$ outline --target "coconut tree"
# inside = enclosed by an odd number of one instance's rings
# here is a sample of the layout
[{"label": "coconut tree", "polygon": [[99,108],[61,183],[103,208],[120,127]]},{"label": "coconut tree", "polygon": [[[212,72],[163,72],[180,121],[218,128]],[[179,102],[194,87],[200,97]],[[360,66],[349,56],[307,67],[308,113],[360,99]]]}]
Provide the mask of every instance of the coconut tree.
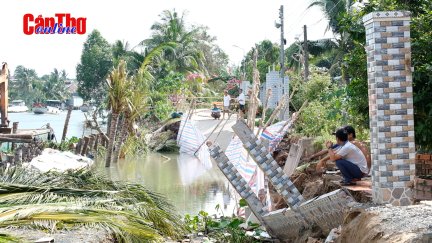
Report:
[{"label": "coconut tree", "polygon": [[320,7],[323,13],[329,22],[328,26],[326,31],[331,30],[336,35],[337,51],[333,54],[334,58],[332,66],[333,69],[338,68],[341,70],[341,77],[344,82],[347,83],[349,78],[346,74],[345,68],[343,64],[343,57],[352,47],[352,39],[347,32],[343,31],[343,29],[340,23],[340,19],[346,14],[350,13],[352,7],[354,2],[353,0],[315,0],[309,5],[308,9],[309,8],[316,6]]},{"label": "coconut tree", "polygon": [[119,134],[119,138],[116,141],[116,148],[114,151],[114,162],[117,162],[120,156],[120,152],[123,144],[127,139],[128,135],[133,129],[133,125],[140,116],[147,111],[148,105],[146,101],[149,97],[147,92],[131,92],[127,100],[127,104],[125,108],[124,115],[124,122]]},{"label": "coconut tree", "polygon": [[118,65],[109,75],[107,80],[108,88],[108,94],[109,102],[111,110],[111,123],[109,129],[109,139],[108,146],[106,154],[106,161],[105,166],[109,167],[111,163],[117,128],[118,119],[120,114],[123,110],[126,104],[126,99],[129,93],[129,87],[131,83],[131,79],[128,75],[126,69],[126,61],[120,61]]},{"label": "coconut tree", "polygon": [[163,57],[169,64],[170,69],[178,72],[185,73],[199,71],[204,73],[208,73],[205,67],[205,58],[203,53],[199,46],[200,41],[199,34],[202,28],[196,27],[188,28],[185,21],[185,15],[183,14],[179,15],[176,11],[171,11],[165,10],[160,16],[162,21],[154,23],[151,28],[153,32],[151,37],[141,42],[141,45],[144,46],[150,50],[162,44],[171,42],[176,44],[176,48],[165,50]]},{"label": "coconut tree", "polygon": [[[126,139],[129,129],[139,116],[147,110],[149,95],[149,91],[154,81],[154,78],[150,71],[151,65],[154,59],[162,55],[163,51],[174,47],[175,43],[165,43],[156,47],[150,52],[146,54],[139,68],[134,76],[127,77],[127,73],[124,73],[126,82],[121,88],[126,90],[122,90],[122,103],[118,114],[123,113],[123,122],[119,132],[118,138],[115,141],[113,161],[117,163],[122,145]],[[127,68],[125,61],[120,61],[119,64],[124,64],[123,68]],[[116,137],[109,132],[110,136]]]},{"label": "coconut tree", "polygon": [[101,175],[89,170],[70,171],[63,173],[51,172],[41,173],[37,171],[30,171],[15,167],[4,171],[0,176],[0,228],[13,226],[19,228],[32,228],[47,231],[54,231],[59,229],[72,230],[83,227],[101,230],[112,236],[116,242],[142,242],[161,241],[164,237],[179,238],[185,229],[180,218],[165,197],[148,189],[142,185],[114,182]]},{"label": "coconut tree", "polygon": [[340,34],[340,30],[339,19],[342,15],[343,14],[349,12],[350,9],[354,2],[354,0],[313,0],[313,2],[309,5],[308,9],[309,8],[316,6],[320,7],[324,15],[327,19],[329,22],[328,26],[326,30],[326,31],[331,30],[336,34]]}]

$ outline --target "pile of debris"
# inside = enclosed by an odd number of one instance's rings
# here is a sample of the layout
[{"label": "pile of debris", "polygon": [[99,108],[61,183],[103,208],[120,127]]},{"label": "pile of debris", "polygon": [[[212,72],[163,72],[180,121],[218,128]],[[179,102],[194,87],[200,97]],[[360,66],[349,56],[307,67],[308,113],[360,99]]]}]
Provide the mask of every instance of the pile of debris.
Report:
[{"label": "pile of debris", "polygon": [[[341,186],[336,182],[342,179],[339,175],[324,175],[316,170],[317,161],[313,161],[309,162],[309,156],[316,153],[318,148],[313,147],[313,140],[294,136],[286,135],[278,145],[272,155],[275,160],[281,168],[283,168],[293,182],[296,187],[306,200],[308,200],[341,188]],[[286,203],[273,187],[271,183],[268,184],[273,207],[274,210],[286,208],[287,207]],[[336,164],[331,162],[326,164],[330,171],[335,170]],[[287,161],[295,166],[293,168],[284,168]],[[295,159],[289,161],[289,157],[293,157]]]},{"label": "pile of debris", "polygon": [[147,140],[148,145],[150,150],[158,152],[173,152],[178,151],[177,140],[176,142],[178,132],[180,128],[180,122],[181,122],[179,118],[175,118],[169,120],[163,125],[158,129],[152,133],[148,135]]}]

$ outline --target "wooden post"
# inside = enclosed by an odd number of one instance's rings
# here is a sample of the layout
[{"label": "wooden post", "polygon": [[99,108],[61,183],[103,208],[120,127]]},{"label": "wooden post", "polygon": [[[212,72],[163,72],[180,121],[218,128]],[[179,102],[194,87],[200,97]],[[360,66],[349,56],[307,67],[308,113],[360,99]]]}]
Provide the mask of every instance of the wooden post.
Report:
[{"label": "wooden post", "polygon": [[85,135],[84,140],[83,146],[82,148],[81,155],[84,156],[87,154],[88,147],[90,138],[86,136]]},{"label": "wooden post", "polygon": [[61,142],[64,142],[66,138],[69,122],[71,116],[72,110],[72,106],[69,106],[68,109],[67,115],[65,121],[62,137]]},{"label": "wooden post", "polygon": [[98,145],[101,135],[100,134],[96,134],[95,137],[94,145],[93,150],[96,151],[97,151],[98,147]]},{"label": "wooden post", "polygon": [[0,100],[1,118],[1,122],[0,126],[3,127],[8,127],[8,81],[9,75],[8,66],[5,62],[2,66],[2,70],[0,70]]},{"label": "wooden post", "polygon": [[88,147],[87,152],[91,152],[92,151],[94,147],[95,135],[93,134],[91,135],[90,135]]},{"label": "wooden post", "polygon": [[15,159],[14,157],[15,163],[19,163],[21,164],[23,160],[22,148],[19,148],[15,150]]},{"label": "wooden post", "polygon": [[77,155],[81,153],[82,143],[82,138],[80,138],[76,146],[75,150],[75,154],[77,154]]},{"label": "wooden post", "polygon": [[[12,133],[15,134],[17,133],[18,127],[19,122],[13,122]],[[16,146],[16,143],[12,143],[12,150],[15,150]]]}]

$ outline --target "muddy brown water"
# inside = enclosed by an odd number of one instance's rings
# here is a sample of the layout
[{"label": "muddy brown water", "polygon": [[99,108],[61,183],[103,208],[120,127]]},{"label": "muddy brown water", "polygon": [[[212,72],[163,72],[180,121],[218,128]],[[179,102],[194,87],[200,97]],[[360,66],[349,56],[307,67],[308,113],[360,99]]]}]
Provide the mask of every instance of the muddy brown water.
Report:
[{"label": "muddy brown water", "polygon": [[122,160],[108,168],[103,167],[103,163],[99,163],[99,169],[105,172],[112,180],[120,180],[134,182],[144,185],[160,193],[165,194],[176,207],[180,214],[188,214],[195,215],[202,210],[212,214],[221,214],[221,210],[216,210],[216,205],[218,205],[225,215],[231,215],[233,211],[236,199],[232,192],[227,180],[214,163],[206,168],[199,160],[191,156],[175,154],[168,154],[150,153],[139,158]]},{"label": "muddy brown water", "polygon": [[[114,164],[109,168],[105,168],[103,161],[98,160],[97,165],[98,170],[107,175],[112,179],[132,182],[142,184],[160,193],[165,194],[176,207],[180,214],[189,214],[196,215],[199,211],[203,210],[211,214],[220,214],[222,213],[214,208],[218,205],[225,215],[232,215],[236,199],[227,180],[214,163],[210,166],[205,166],[198,160],[191,156],[175,154],[169,154],[149,153],[140,157],[126,160],[120,160],[118,164]],[[32,113],[12,113],[8,115],[11,122],[19,121],[19,128],[40,128],[49,123],[54,130],[58,140],[60,140],[62,135],[63,127],[67,112],[65,111],[57,115],[44,114],[42,115],[36,115]],[[83,129],[85,117],[81,111],[75,109],[72,113],[67,136],[69,138],[73,136],[80,137],[83,135]],[[87,130],[85,133],[91,132]]]}]

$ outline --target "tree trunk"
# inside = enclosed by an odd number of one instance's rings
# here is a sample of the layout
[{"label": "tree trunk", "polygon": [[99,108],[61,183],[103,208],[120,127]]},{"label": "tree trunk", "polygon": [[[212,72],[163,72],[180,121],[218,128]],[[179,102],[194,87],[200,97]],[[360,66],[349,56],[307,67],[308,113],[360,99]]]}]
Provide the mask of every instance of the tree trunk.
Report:
[{"label": "tree trunk", "polygon": [[110,137],[110,130],[109,128],[111,127],[112,117],[112,113],[111,111],[108,115],[107,124],[107,130],[106,134],[109,139]]},{"label": "tree trunk", "polygon": [[109,137],[108,146],[106,154],[106,162],[105,167],[110,167],[111,162],[112,158],[112,154],[115,141],[115,137],[116,133],[117,125],[119,114],[117,113],[112,113],[111,118],[110,126],[108,131],[109,133]]},{"label": "tree trunk", "polygon": [[70,106],[69,105],[68,110],[64,126],[63,131],[61,142],[64,142],[66,138],[68,127],[71,115],[72,110],[72,106]]},{"label": "tree trunk", "polygon": [[117,140],[116,139],[116,144],[114,152],[113,162],[116,163],[118,162],[121,149],[122,145],[126,139],[128,131],[128,122],[125,117],[124,119],[123,126],[121,127],[119,136]]}]

